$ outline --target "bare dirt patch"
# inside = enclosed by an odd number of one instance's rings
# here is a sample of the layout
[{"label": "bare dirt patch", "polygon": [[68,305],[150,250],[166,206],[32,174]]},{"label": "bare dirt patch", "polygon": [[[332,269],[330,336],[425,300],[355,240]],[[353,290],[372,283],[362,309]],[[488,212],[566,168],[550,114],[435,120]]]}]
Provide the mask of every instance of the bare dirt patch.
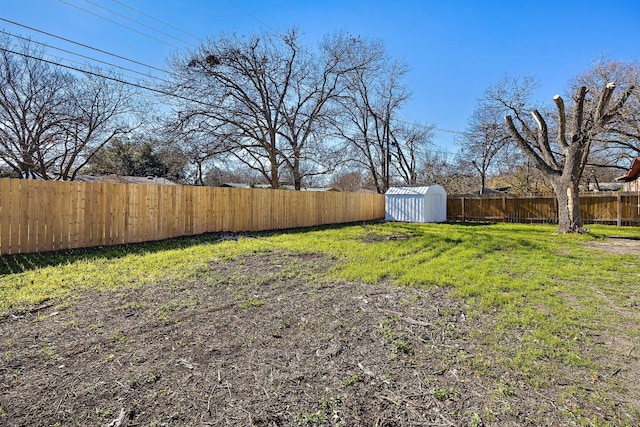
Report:
[{"label": "bare dirt patch", "polygon": [[[580,378],[586,371],[558,368],[557,381],[542,388],[524,381],[520,373],[509,371],[496,353],[482,343],[483,334],[492,334],[492,314],[469,313],[464,301],[452,298],[446,288],[424,290],[397,287],[390,283],[372,285],[327,279],[323,273],[336,262],[321,255],[277,253],[251,255],[226,262],[212,262],[198,279],[185,283],[163,283],[123,290],[84,293],[77,298],[7,315],[0,320],[0,335],[3,351],[0,355],[0,424],[10,426],[90,425],[95,426],[204,426],[208,425],[285,426],[305,425],[386,426],[579,425],[566,413],[580,411],[586,415],[640,424],[640,419],[622,393],[616,404],[603,397],[603,406],[593,405],[584,387],[595,380]],[[583,393],[567,392],[572,386]]]},{"label": "bare dirt patch", "polygon": [[603,241],[589,242],[586,246],[590,248],[597,249],[610,253],[620,255],[627,255],[631,254],[640,256],[640,239],[629,238],[625,237],[609,237]]}]

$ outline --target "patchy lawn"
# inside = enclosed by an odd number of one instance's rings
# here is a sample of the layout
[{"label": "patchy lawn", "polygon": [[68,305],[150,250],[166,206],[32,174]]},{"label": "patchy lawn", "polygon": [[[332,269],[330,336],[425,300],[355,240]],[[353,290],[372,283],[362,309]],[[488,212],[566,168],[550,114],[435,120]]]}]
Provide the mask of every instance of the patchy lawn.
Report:
[{"label": "patchy lawn", "polygon": [[244,236],[216,236],[121,248],[5,258],[0,287],[3,306],[0,322],[0,424],[9,426],[100,425],[123,426],[246,425],[267,426],[324,425],[365,426],[446,425],[465,426],[640,425],[640,288],[637,239],[604,238],[620,229],[594,226],[594,236],[554,236],[552,226],[371,224]]}]

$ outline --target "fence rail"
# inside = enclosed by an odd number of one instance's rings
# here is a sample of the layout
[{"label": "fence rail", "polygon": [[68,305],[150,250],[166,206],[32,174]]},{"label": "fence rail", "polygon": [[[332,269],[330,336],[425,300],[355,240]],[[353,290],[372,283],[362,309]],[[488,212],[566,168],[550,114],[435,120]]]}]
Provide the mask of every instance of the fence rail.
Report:
[{"label": "fence rail", "polygon": [[[492,194],[490,195],[453,195],[448,197],[447,206],[447,217],[449,221],[487,221],[532,223],[536,222],[547,223],[557,223],[557,203],[554,195],[523,196]],[[580,210],[585,223],[601,223],[621,226],[628,225],[640,225],[640,194],[633,192],[601,192],[599,193],[581,193],[580,198]]]},{"label": "fence rail", "polygon": [[0,179],[0,255],[37,252],[151,241],[175,237],[225,231],[234,232],[272,230],[380,219],[385,216],[385,201],[383,195],[368,193],[309,192],[279,190],[103,183],[64,182],[10,179]]}]

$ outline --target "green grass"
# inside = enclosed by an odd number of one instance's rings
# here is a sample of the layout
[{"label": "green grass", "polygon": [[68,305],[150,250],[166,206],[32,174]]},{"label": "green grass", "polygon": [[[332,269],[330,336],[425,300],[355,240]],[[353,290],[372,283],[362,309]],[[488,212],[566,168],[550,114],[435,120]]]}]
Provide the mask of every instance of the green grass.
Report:
[{"label": "green grass", "polygon": [[[614,255],[586,247],[587,242],[601,240],[608,235],[640,237],[640,229],[592,226],[590,235],[557,235],[553,225],[489,224],[421,224],[378,223],[363,225],[351,225],[240,236],[237,240],[220,240],[214,236],[102,249],[71,251],[49,254],[7,256],[0,258],[0,307],[2,311],[17,310],[51,300],[63,300],[84,289],[117,289],[161,282],[186,283],[209,275],[209,262],[232,259],[242,255],[282,251],[326,254],[338,261],[328,276],[371,283],[385,280],[408,286],[450,288],[453,295],[467,302],[470,315],[490,314],[495,320],[495,330],[479,333],[478,339],[503,355],[504,362],[513,365],[527,378],[544,384],[546,364],[549,360],[578,368],[591,369],[593,363],[581,350],[589,344],[590,331],[626,328],[624,333],[638,339],[638,327],[625,327],[616,308],[625,307],[634,311],[640,304],[638,257],[633,255]],[[243,308],[260,307],[259,301],[248,301]],[[513,346],[514,337],[521,342]]]}]

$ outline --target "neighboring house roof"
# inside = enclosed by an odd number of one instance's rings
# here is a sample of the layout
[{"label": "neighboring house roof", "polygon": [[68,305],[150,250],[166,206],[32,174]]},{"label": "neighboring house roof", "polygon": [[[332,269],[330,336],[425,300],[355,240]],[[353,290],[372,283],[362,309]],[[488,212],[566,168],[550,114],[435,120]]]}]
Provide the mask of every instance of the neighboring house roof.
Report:
[{"label": "neighboring house roof", "polygon": [[222,183],[219,187],[234,188],[246,189],[253,188],[264,188],[262,189],[270,188],[270,186],[266,184],[258,184],[236,183]]},{"label": "neighboring house roof", "polygon": [[504,194],[508,193],[511,188],[512,187],[501,187],[497,188],[484,188],[482,191],[478,190],[472,192],[471,194]]},{"label": "neighboring house roof", "polygon": [[589,191],[616,191],[620,190],[623,186],[623,183],[619,182],[605,182],[601,183],[589,183]]},{"label": "neighboring house roof", "polygon": [[640,157],[636,157],[632,162],[631,166],[627,174],[627,175],[616,178],[616,180],[621,181],[627,182],[636,180],[640,174]]},{"label": "neighboring house roof", "polygon": [[[257,184],[235,183],[221,183],[220,187],[249,189],[250,188],[263,189],[268,189],[272,187],[267,184]],[[310,187],[306,188],[302,187],[300,191],[336,191],[340,191],[336,189],[331,187]],[[278,188],[286,190],[295,190],[295,186],[289,185],[282,185]]]},{"label": "neighboring house roof", "polygon": [[99,176],[81,175],[76,177],[76,180],[80,181],[99,182],[122,183],[135,184],[147,184],[170,185],[179,185],[165,178],[152,176],[145,177],[129,176],[107,175]]},{"label": "neighboring house roof", "polygon": [[[115,183],[144,184],[173,185],[179,185],[165,178],[152,176],[146,177],[125,176],[111,175],[88,175],[80,174],[75,176],[75,181],[84,182],[91,182],[96,183],[100,182]],[[44,180],[43,176],[37,172],[30,172],[28,173],[23,173],[23,177],[27,179]],[[47,176],[49,180],[58,180],[61,178],[56,174],[48,174]]]}]

